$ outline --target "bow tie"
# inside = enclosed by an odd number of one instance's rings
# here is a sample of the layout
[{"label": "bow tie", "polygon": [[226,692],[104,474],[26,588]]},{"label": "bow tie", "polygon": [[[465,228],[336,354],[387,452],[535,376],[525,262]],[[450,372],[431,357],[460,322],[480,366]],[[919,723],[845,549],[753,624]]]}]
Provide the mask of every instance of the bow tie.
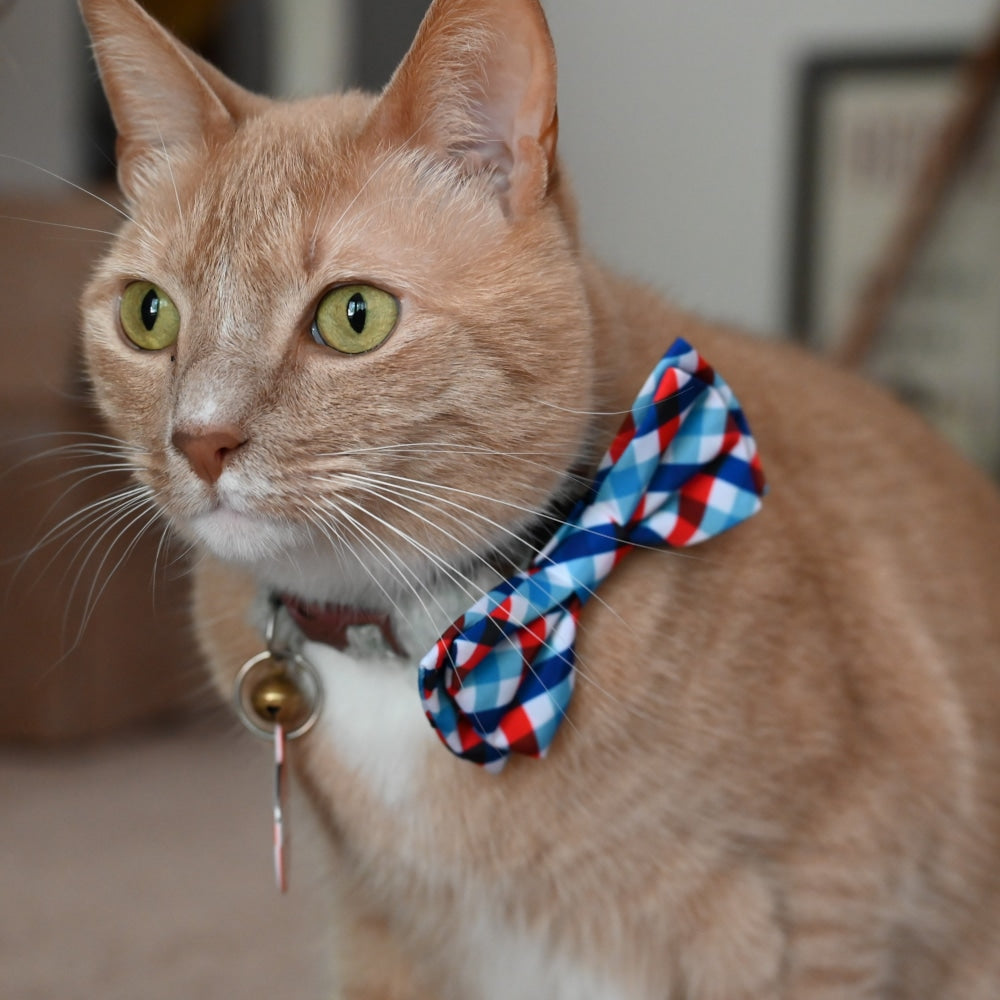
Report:
[{"label": "bow tie", "polygon": [[754,514],[760,507],[765,482],[752,435],[739,405],[725,381],[684,340],[676,340],[649,376],[599,468],[587,499],[581,500],[529,566],[485,595],[448,630],[420,662],[419,683],[424,710],[441,740],[455,755],[497,771],[511,752],[543,757],[567,711],[574,684],[574,642],[581,609],[614,567],[636,546],[688,546],[717,535]]}]

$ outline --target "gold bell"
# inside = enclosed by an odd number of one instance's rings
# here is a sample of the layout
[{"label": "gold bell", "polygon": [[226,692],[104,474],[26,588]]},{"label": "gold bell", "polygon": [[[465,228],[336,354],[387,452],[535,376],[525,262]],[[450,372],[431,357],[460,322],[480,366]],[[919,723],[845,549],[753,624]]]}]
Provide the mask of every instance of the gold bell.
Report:
[{"label": "gold bell", "polygon": [[266,725],[275,725],[280,723],[286,731],[293,731],[305,722],[310,712],[310,706],[299,688],[284,670],[279,669],[261,679],[253,687],[250,693],[250,703],[257,717]]},{"label": "gold bell", "polygon": [[286,738],[294,739],[309,731],[321,713],[323,701],[322,683],[316,668],[299,654],[277,655],[268,649],[249,659],[239,670],[234,681],[233,704],[238,718],[251,732],[265,739],[274,739],[276,727],[280,725]]}]

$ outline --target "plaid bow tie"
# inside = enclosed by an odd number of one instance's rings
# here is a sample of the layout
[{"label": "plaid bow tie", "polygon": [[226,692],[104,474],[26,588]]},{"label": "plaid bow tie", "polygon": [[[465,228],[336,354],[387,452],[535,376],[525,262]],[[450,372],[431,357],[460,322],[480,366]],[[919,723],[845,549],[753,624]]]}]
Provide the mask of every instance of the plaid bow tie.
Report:
[{"label": "plaid bow tie", "polygon": [[574,683],[574,641],[581,607],[621,559],[637,546],[687,546],[717,535],[754,514],[759,508],[765,484],[753,437],[731,389],[686,341],[676,340],[651,374],[597,471],[589,499],[581,501],[526,570],[513,576],[483,597],[448,630],[420,663],[419,684],[425,712],[442,741],[456,755],[499,771],[511,752],[543,757],[566,713]]}]

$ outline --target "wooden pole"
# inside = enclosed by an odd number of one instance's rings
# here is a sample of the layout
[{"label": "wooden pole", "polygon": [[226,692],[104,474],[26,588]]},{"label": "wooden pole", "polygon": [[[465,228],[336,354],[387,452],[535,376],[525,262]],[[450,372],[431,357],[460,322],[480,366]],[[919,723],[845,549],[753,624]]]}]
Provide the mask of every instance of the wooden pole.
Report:
[{"label": "wooden pole", "polygon": [[879,257],[870,272],[854,305],[843,333],[832,352],[834,359],[845,366],[856,368],[863,364],[883,327],[917,251],[944,202],[947,192],[983,130],[1000,80],[1000,25],[999,21],[984,46],[971,53],[962,65],[959,97],[924,158],[901,212]]}]

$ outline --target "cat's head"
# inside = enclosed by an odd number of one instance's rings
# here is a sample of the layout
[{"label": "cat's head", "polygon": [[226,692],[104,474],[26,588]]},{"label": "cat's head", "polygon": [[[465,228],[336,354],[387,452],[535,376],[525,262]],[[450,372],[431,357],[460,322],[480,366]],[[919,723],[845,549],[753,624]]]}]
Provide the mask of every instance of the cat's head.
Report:
[{"label": "cat's head", "polygon": [[439,559],[458,564],[509,543],[561,489],[586,448],[594,369],[592,335],[573,226],[556,159],[555,60],[544,17],[536,0],[436,0],[411,50],[381,97],[353,93],[280,104],[245,92],[172,38],[131,0],[81,0],[118,132],[119,178],[129,218],[84,295],[85,355],[98,400],[116,434],[132,445],[137,476],[178,533],[224,559],[250,564],[262,575],[287,565],[312,566],[303,579],[330,574],[332,562],[366,564],[366,575],[398,581],[398,563],[425,577]]}]

